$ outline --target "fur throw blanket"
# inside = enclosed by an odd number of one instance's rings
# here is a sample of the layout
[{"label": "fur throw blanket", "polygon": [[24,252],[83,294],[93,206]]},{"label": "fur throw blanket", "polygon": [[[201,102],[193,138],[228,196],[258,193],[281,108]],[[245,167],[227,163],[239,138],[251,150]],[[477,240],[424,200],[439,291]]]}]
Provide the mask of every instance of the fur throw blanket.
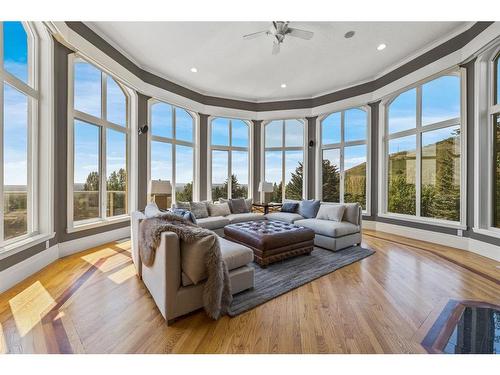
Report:
[{"label": "fur throw blanket", "polygon": [[161,241],[161,233],[165,231],[169,231],[177,234],[180,240],[187,242],[194,242],[203,238],[210,237],[212,241],[206,241],[211,245],[207,252],[205,261],[208,277],[204,287],[203,300],[206,313],[213,319],[217,319],[222,315],[226,314],[232,301],[232,295],[230,287],[229,273],[225,262],[222,257],[218,236],[214,232],[200,227],[175,214],[166,213],[159,216],[142,220],[139,232],[139,252],[141,260],[145,266],[150,266],[154,264],[155,252]]}]

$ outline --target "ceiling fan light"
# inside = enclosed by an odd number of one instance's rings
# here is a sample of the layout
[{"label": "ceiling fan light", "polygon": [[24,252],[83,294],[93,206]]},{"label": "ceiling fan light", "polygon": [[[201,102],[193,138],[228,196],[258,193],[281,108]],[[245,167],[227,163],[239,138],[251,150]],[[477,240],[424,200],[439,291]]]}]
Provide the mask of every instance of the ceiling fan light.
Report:
[{"label": "ceiling fan light", "polygon": [[377,50],[381,51],[385,49],[386,48],[386,44],[382,43],[378,45]]}]

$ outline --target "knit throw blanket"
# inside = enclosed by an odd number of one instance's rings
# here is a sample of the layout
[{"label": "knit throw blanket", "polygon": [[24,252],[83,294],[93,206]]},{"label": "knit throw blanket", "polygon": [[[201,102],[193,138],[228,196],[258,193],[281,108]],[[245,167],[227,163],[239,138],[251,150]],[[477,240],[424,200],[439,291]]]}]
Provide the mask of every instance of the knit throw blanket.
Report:
[{"label": "knit throw blanket", "polygon": [[222,257],[218,236],[214,232],[200,227],[177,215],[166,213],[159,216],[142,220],[140,225],[139,244],[139,252],[141,260],[145,266],[152,266],[154,262],[155,253],[161,241],[161,233],[165,231],[176,233],[181,241],[191,243],[208,237],[212,240],[205,241],[210,247],[206,253],[206,257],[205,261],[208,277],[205,283],[203,296],[204,308],[208,316],[213,319],[217,319],[221,316],[227,313],[229,307],[232,301],[232,296],[228,271],[227,266]]}]

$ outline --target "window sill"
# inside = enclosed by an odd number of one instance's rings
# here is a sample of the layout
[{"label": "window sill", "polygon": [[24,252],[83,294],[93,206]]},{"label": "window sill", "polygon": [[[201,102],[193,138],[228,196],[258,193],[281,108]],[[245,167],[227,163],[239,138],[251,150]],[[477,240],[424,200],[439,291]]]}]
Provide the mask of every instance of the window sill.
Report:
[{"label": "window sill", "polygon": [[441,227],[454,229],[461,230],[465,230],[468,228],[464,225],[458,222],[453,222],[441,220],[426,218],[428,219],[414,217],[405,215],[395,214],[379,213],[378,216],[384,218],[404,221],[421,224],[432,225]]},{"label": "window sill", "polygon": [[3,247],[0,247],[0,260],[25,250],[31,247],[39,244],[54,238],[55,232],[47,234],[36,234],[27,238],[23,239],[7,245]]},{"label": "window sill", "polygon": [[89,222],[77,223],[73,223],[73,226],[68,227],[66,230],[67,233],[72,233],[86,230],[110,225],[123,222],[130,221],[130,216],[131,215],[127,214],[104,220],[97,220]]},{"label": "window sill", "polygon": [[500,229],[490,228],[473,228],[473,232],[479,234],[484,235],[489,237],[500,238]]}]

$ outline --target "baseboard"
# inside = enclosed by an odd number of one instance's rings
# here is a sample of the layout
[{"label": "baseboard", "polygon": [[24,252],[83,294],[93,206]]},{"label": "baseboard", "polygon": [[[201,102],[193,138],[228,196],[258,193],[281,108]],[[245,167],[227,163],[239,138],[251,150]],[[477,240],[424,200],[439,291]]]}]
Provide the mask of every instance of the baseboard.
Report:
[{"label": "baseboard", "polygon": [[440,245],[452,247],[472,252],[485,257],[498,261],[500,261],[500,247],[491,244],[466,237],[462,237],[436,232],[426,230],[407,227],[399,225],[385,223],[372,221],[363,221],[363,228],[372,230],[376,230],[406,237],[417,240],[422,240]]},{"label": "baseboard", "polygon": [[111,242],[128,237],[130,237],[130,226],[120,228],[92,235],[87,236],[73,240],[65,242],[59,243],[59,258],[74,254],[93,247],[99,246],[106,243]]},{"label": "baseboard", "polygon": [[57,244],[45,250],[0,272],[0,293],[2,293],[45,267],[59,258],[58,248]]}]

